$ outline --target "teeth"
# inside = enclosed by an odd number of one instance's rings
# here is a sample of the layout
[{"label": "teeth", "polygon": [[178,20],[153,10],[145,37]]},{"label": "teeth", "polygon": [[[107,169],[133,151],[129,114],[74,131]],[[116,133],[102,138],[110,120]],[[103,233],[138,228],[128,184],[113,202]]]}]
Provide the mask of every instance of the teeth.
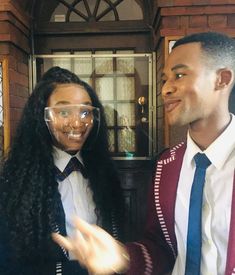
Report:
[{"label": "teeth", "polygon": [[81,133],[77,134],[69,133],[68,136],[70,138],[79,138],[83,135]]}]

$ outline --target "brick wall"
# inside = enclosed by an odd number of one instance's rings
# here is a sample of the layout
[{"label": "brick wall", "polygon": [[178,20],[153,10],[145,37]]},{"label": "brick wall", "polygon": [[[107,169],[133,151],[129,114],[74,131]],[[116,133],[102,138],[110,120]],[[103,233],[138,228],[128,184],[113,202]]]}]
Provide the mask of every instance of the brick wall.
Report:
[{"label": "brick wall", "polygon": [[183,36],[191,33],[213,30],[225,33],[235,38],[235,1],[233,0],[185,0],[159,0],[155,2],[154,32],[155,38],[155,48],[158,42],[162,37],[173,36]]},{"label": "brick wall", "polygon": [[28,97],[29,91],[28,59],[30,50],[29,45],[29,18],[13,0],[1,0],[0,5],[0,60],[4,59],[8,59],[8,66],[7,70],[8,74],[8,79],[4,81],[9,81],[8,85],[9,87],[9,106],[4,106],[9,108],[10,118],[10,132],[13,137],[16,126],[20,118],[23,108]]}]

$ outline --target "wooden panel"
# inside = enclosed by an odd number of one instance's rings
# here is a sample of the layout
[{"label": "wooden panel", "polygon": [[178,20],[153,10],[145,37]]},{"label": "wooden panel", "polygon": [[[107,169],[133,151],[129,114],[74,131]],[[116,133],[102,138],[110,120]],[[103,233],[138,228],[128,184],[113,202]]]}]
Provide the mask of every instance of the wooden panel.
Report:
[{"label": "wooden panel", "polygon": [[9,100],[9,85],[8,60],[5,58],[1,60],[2,64],[3,72],[2,71],[3,83],[3,113],[4,129],[3,133],[4,137],[4,142],[3,146],[4,150],[4,154],[6,154],[10,144],[10,119]]},{"label": "wooden panel", "polygon": [[142,235],[145,224],[146,211],[147,203],[147,195],[150,184],[152,180],[152,163],[150,160],[146,161],[136,160],[137,161],[116,161],[120,173],[120,177],[122,181],[122,187],[124,192],[125,200],[125,205],[126,209],[125,214],[125,237],[127,241],[131,241],[138,240]]}]

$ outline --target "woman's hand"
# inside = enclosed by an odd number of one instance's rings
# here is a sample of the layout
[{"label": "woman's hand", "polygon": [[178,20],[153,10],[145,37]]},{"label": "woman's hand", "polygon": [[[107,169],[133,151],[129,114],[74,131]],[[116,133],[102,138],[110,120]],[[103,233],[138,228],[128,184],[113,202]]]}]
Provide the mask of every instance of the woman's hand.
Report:
[{"label": "woman's hand", "polygon": [[129,260],[129,256],[124,246],[118,242],[110,235],[105,231],[99,227],[95,225],[91,225],[80,219],[76,218],[74,223],[76,230],[76,234],[74,238],[63,237],[59,234],[55,233],[52,234],[53,240],[66,249],[73,253],[82,266],[85,266],[91,274],[99,274],[106,275],[116,273],[124,273],[128,268]]}]

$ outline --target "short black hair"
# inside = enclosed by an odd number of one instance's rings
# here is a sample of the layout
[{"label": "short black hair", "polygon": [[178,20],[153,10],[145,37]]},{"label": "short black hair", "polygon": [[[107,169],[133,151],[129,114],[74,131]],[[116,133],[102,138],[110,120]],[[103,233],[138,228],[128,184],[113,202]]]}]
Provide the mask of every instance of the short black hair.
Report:
[{"label": "short black hair", "polygon": [[201,33],[195,33],[184,37],[176,41],[172,48],[173,49],[181,45],[192,43],[200,43],[203,52],[211,65],[222,68],[229,68],[235,71],[235,40],[225,34],[217,32],[203,32]]}]

